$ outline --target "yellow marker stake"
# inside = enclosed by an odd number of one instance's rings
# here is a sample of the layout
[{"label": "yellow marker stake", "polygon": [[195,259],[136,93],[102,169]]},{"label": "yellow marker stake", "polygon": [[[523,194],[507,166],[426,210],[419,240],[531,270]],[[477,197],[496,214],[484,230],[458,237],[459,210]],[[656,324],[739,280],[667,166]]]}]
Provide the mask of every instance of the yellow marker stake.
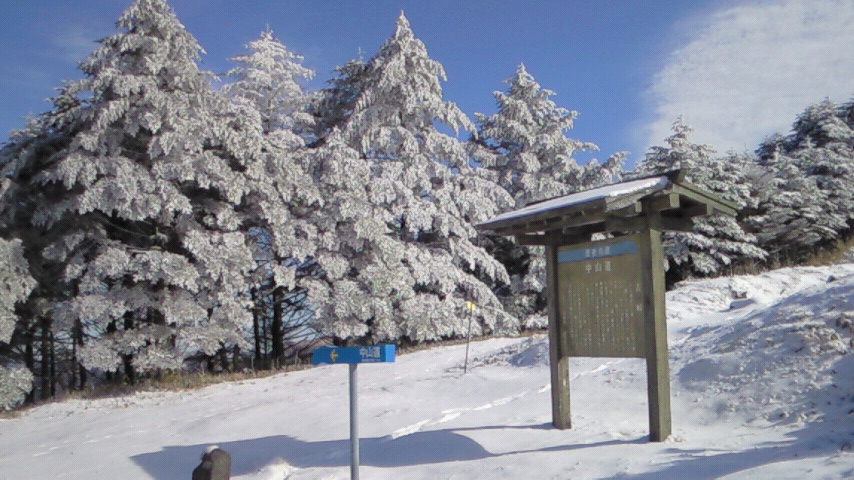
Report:
[{"label": "yellow marker stake", "polygon": [[331,361],[334,363],[338,357],[338,353],[334,350],[332,352],[331,350],[330,357]]},{"label": "yellow marker stake", "polygon": [[469,317],[467,338],[466,351],[464,367],[464,374],[468,373],[467,372],[467,368],[469,353],[469,348],[471,336],[471,327],[472,321],[475,305],[472,301],[467,301],[466,306],[470,313]]}]

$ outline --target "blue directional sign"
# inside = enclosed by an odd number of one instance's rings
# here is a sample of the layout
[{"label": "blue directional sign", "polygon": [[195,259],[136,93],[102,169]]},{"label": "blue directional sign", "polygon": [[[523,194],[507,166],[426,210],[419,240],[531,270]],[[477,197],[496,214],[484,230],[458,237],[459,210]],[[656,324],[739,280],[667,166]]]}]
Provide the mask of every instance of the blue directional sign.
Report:
[{"label": "blue directional sign", "polygon": [[315,349],[312,354],[312,365],[325,364],[348,364],[371,363],[394,362],[395,358],[396,349],[394,344],[385,344],[381,345],[356,346],[348,347],[332,347],[326,346]]}]

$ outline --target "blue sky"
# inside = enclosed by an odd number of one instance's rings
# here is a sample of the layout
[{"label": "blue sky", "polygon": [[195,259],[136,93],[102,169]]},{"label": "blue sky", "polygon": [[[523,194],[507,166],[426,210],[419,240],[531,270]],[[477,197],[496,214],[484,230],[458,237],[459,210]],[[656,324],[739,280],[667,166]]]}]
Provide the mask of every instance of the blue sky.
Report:
[{"label": "blue sky", "polygon": [[[201,67],[219,73],[231,66],[227,59],[235,55],[268,24],[287,47],[305,57],[304,64],[318,73],[310,88],[320,88],[331,75],[331,69],[362,52],[369,58],[393,31],[396,17],[403,9],[416,35],[426,44],[429,54],[446,68],[445,98],[456,102],[468,114],[494,112],[493,90],[505,88],[504,82],[522,61],[543,87],[556,91],[556,103],[581,113],[569,136],[600,145],[599,160],[619,150],[629,150],[631,161],[639,160],[651,145],[661,144],[678,114],[695,128],[695,141],[711,144],[717,150],[752,150],[764,136],[776,131],[787,132],[797,112],[826,97],[841,103],[854,96],[854,3],[847,0],[798,1],[540,1],[478,0],[461,2],[444,0],[422,1],[382,0],[366,1],[170,0],[177,16],[207,51]],[[0,141],[5,140],[10,129],[22,127],[25,116],[51,108],[45,101],[64,80],[80,77],[75,64],[95,48],[95,40],[115,32],[115,21],[131,0],[42,0],[33,2],[0,1]]]}]

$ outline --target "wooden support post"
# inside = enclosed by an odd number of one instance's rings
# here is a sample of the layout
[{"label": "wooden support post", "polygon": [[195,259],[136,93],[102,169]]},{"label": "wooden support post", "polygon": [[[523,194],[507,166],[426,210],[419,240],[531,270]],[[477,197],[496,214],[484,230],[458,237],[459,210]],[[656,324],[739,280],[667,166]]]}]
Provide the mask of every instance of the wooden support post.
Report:
[{"label": "wooden support post", "polygon": [[671,433],[670,386],[665,304],[665,294],[664,259],[660,230],[646,229],[640,233],[639,249],[641,257],[641,271],[643,276],[645,311],[644,328],[647,371],[650,440],[656,442],[664,441]]},{"label": "wooden support post", "polygon": [[547,290],[549,323],[549,345],[551,380],[551,390],[553,423],[555,427],[562,430],[571,428],[568,356],[568,347],[564,333],[566,326],[562,325],[559,302],[557,247],[549,244],[545,249],[547,276]]}]

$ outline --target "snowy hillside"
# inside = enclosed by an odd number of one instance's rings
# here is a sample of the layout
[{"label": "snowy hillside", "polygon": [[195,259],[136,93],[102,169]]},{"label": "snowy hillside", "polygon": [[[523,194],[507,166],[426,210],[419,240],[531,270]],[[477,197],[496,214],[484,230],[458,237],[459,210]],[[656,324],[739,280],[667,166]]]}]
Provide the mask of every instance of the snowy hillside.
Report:
[{"label": "snowy hillside", "polygon": [[[603,359],[572,359],[570,363],[573,429],[561,432],[550,427],[548,350],[544,337],[491,340],[472,344],[473,360],[466,376],[462,372],[465,345],[441,348],[400,356],[396,363],[359,367],[363,479],[627,478],[636,479],[687,478],[851,478],[854,472],[854,356],[850,354],[854,319],[854,264],[831,267],[784,269],[753,277],[724,278],[686,283],[667,295],[674,435],[664,443],[648,443],[645,370],[641,360]],[[233,455],[232,475],[240,479],[349,479],[347,367],[329,366],[270,378],[220,385],[193,392],[140,394],[125,398],[67,402],[35,408],[15,419],[0,420],[0,479],[146,479],[188,479],[206,445],[217,444]]]}]

